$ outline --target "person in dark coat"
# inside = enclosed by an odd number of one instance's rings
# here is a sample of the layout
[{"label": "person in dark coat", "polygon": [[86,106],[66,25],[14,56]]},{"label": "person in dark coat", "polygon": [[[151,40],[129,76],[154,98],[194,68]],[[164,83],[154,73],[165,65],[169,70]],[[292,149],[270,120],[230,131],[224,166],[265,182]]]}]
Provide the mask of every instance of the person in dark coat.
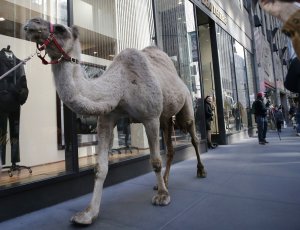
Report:
[{"label": "person in dark coat", "polygon": [[[25,73],[23,64],[21,66],[0,80],[0,153],[3,166],[6,162],[6,144],[9,140],[11,144],[11,160],[13,165],[20,161],[19,145],[19,141],[20,115],[21,105],[24,104],[27,99],[28,95],[28,91]],[[8,71],[21,62],[17,59],[11,50],[9,45],[7,48],[3,48],[0,52],[0,76]],[[7,133],[7,124],[9,121],[9,127],[10,137],[8,140]]]},{"label": "person in dark coat", "polygon": [[258,138],[259,144],[264,145],[269,142],[267,140],[266,142],[267,125],[268,127],[267,120],[267,108],[265,104],[264,103],[264,93],[261,93],[261,92],[257,94],[257,98],[254,102],[252,106],[253,110],[254,110],[255,120],[257,124],[258,134]]},{"label": "person in dark coat", "polygon": [[274,116],[276,124],[277,130],[279,132],[281,132],[282,126],[284,122],[284,118],[283,114],[282,109],[276,106],[275,105],[274,112]]},{"label": "person in dark coat", "polygon": [[212,101],[213,101],[211,96],[206,96],[205,100],[204,101],[205,116],[206,126],[207,135],[208,147],[212,149],[213,149],[217,146],[213,144],[211,138],[211,123],[213,120],[214,111],[214,107]]}]

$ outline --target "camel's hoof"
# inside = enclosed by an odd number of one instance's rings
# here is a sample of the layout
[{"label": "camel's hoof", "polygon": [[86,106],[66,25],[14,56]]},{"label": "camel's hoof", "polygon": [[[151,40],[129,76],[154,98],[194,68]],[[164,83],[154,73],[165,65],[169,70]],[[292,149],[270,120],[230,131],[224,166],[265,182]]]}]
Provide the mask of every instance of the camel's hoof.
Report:
[{"label": "camel's hoof", "polygon": [[164,194],[161,193],[156,195],[152,198],[152,204],[158,206],[165,206],[169,204],[170,202],[170,197],[168,193],[164,193]]},{"label": "camel's hoof", "polygon": [[206,178],[207,176],[207,172],[203,169],[198,169],[197,172],[197,177],[200,178]]},{"label": "camel's hoof", "polygon": [[78,212],[80,213],[76,213],[73,217],[72,216],[70,220],[73,224],[84,225],[89,225],[93,223],[93,220],[97,217],[92,217],[89,213],[85,212]]}]

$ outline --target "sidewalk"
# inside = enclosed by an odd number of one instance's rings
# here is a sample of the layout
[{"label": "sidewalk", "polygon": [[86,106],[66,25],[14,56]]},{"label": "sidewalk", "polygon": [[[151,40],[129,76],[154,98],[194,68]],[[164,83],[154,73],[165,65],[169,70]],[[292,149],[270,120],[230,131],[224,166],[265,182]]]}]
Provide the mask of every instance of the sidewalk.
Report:
[{"label": "sidewalk", "polygon": [[[169,189],[171,196],[171,204],[165,207],[151,206],[151,199],[154,194],[152,187],[156,184],[154,173],[149,173],[122,183],[104,189],[100,215],[94,224],[84,229],[112,230],[125,229],[158,230],[156,229],[171,230],[182,229],[195,230],[300,230],[300,139],[291,127],[282,130],[280,142],[276,131],[269,131],[267,137],[269,144],[260,146],[256,138],[249,138],[233,145],[221,146],[202,155],[202,159],[209,176],[205,179],[196,179],[196,159],[187,160],[173,165],[170,177]],[[7,230],[54,230],[77,229],[83,227],[73,226],[68,222],[72,214],[85,208],[91,197],[91,193],[84,196],[10,220],[0,223],[0,229]]]}]

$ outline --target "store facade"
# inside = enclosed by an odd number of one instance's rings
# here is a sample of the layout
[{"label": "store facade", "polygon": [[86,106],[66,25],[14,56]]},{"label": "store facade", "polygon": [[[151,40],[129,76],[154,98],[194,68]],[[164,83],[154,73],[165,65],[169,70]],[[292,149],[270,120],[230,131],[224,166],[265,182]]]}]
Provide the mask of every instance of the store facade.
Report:
[{"label": "store facade", "polygon": [[[220,144],[226,144],[232,141],[232,137],[239,137],[247,134],[252,125],[250,106],[254,98],[256,87],[254,79],[254,71],[251,30],[248,13],[242,1],[233,1],[167,0],[80,0],[76,1],[60,0],[42,0],[20,1],[1,0],[0,18],[0,47],[5,52],[11,51],[15,57],[21,60],[36,52],[35,44],[27,40],[22,27],[29,18],[39,17],[49,20],[53,23],[59,23],[67,25],[76,25],[79,29],[82,48],[82,66],[86,71],[89,78],[100,77],[118,53],[127,47],[141,49],[150,45],[156,45],[166,52],[172,59],[179,75],[187,85],[193,98],[198,135],[200,139],[201,152],[206,152],[206,135],[203,108],[203,99],[208,95],[213,96],[216,110],[213,127],[214,140]],[[70,111],[58,98],[53,81],[50,65],[42,65],[39,59],[34,57],[24,65],[29,93],[26,103],[22,105],[19,120],[20,130],[18,140],[19,145],[18,153],[21,160],[13,162],[10,131],[3,131],[1,144],[5,146],[5,159],[2,160],[5,167],[0,180],[0,212],[5,214],[1,218],[6,219],[89,192],[93,184],[93,170],[97,155],[96,117],[79,115]],[[121,119],[114,130],[114,138],[110,153],[110,171],[106,185],[118,182],[151,170],[148,160],[149,152],[147,140],[143,126],[139,124],[132,124],[129,119]],[[178,160],[188,157],[190,153],[185,153],[185,148],[191,144],[188,136],[175,128],[173,138],[176,149],[182,152]],[[26,205],[8,210],[9,204],[17,204],[25,199],[30,200]],[[24,167],[20,172],[12,165],[31,167],[32,173]],[[52,190],[54,195],[50,198],[45,195]],[[163,153],[164,145],[161,140],[161,149]]]}]

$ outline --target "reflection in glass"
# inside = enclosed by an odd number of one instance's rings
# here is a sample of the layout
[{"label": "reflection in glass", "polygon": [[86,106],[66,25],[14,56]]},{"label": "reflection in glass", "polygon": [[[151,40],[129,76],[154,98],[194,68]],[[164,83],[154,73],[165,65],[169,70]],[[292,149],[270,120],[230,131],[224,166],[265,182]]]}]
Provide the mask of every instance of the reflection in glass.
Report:
[{"label": "reflection in glass", "polygon": [[[189,1],[184,1],[165,0],[161,1],[156,0],[155,3],[156,9],[155,9],[157,21],[156,20],[157,36],[157,40],[158,46],[170,56],[175,66],[180,77],[185,83],[189,89],[194,103],[194,109],[196,117],[196,126],[198,135],[201,136],[199,128],[200,124],[200,117],[197,115],[200,108],[199,106],[201,97],[201,87],[199,71],[199,66],[198,41],[195,22],[194,5]],[[173,143],[178,146],[190,143],[189,135],[182,133],[179,129],[175,128],[173,135]]]},{"label": "reflection in glass", "polygon": [[[99,0],[85,1],[79,0],[73,2],[74,24],[79,28],[82,51],[82,58],[86,65],[84,67],[90,78],[101,77],[102,73],[111,64],[113,59],[118,53],[126,48],[132,48],[141,49],[153,44],[154,33],[154,29],[152,9],[152,0],[117,0]],[[109,157],[110,163],[136,158],[149,153],[149,148],[144,128],[142,124],[134,124],[127,116],[118,121],[113,133],[113,139],[110,144],[110,153]],[[97,117],[77,115],[77,119],[79,164],[81,168],[91,166],[96,163],[97,147],[98,141],[96,133]]]},{"label": "reflection in glass", "polygon": [[245,54],[246,66],[248,82],[249,100],[249,109],[247,110],[248,116],[248,121],[249,127],[251,127],[256,124],[254,119],[254,115],[251,113],[251,109],[250,109],[252,104],[255,100],[255,86],[254,71],[253,73],[254,67],[253,60],[253,56],[250,52],[246,50]]},{"label": "reflection in glass", "polygon": [[234,67],[233,52],[232,41],[231,36],[224,31],[220,26],[216,25],[217,42],[218,48],[218,54],[220,70],[222,89],[223,98],[224,118],[226,133],[230,133],[236,130],[236,124],[233,112],[237,102],[237,97],[235,77]]},{"label": "reflection in glass", "polygon": [[238,100],[233,109],[233,114],[235,121],[235,127],[237,131],[242,130],[245,128],[248,128],[248,119],[249,103],[248,86],[245,60],[244,49],[237,41],[233,41],[234,58],[235,68],[236,78],[237,92]]},{"label": "reflection in glass", "polygon": [[245,53],[245,49],[219,26],[216,26],[217,39],[219,58],[220,71],[223,95],[223,99],[224,117],[226,132],[231,133],[247,129],[251,123],[249,92],[253,94],[254,92],[253,63],[249,52]]}]

